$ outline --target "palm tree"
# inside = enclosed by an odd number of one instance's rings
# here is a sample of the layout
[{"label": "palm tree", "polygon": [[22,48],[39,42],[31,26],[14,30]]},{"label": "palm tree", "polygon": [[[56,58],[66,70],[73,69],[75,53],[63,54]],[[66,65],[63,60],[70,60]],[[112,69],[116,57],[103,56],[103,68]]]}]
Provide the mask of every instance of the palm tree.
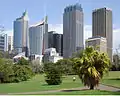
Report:
[{"label": "palm tree", "polygon": [[104,73],[109,71],[110,64],[110,60],[106,54],[93,49],[93,47],[87,47],[80,55],[80,57],[77,57],[73,59],[74,66],[73,67],[80,78],[86,87],[87,86],[91,88],[89,89],[94,89],[95,86],[98,86],[99,83],[101,78],[103,77]]}]

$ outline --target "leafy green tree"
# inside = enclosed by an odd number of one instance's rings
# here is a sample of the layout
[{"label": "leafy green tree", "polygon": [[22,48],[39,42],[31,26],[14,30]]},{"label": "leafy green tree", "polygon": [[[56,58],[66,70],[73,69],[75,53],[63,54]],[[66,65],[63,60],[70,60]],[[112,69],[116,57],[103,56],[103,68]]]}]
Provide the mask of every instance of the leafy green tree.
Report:
[{"label": "leafy green tree", "polygon": [[18,62],[17,64],[22,65],[29,65],[29,61],[25,59],[22,57]]},{"label": "leafy green tree", "polygon": [[62,76],[61,71],[58,66],[55,65],[55,63],[49,62],[50,63],[45,63],[44,70],[46,77],[45,75],[45,80],[48,84],[49,85],[58,85],[62,83],[62,78],[61,80]]},{"label": "leafy green tree", "polygon": [[113,57],[113,61],[112,70],[115,71],[119,70],[120,72],[120,56],[118,54],[114,54]]},{"label": "leafy green tree", "polygon": [[56,61],[56,66],[58,66],[62,73],[63,74],[67,75],[70,74],[75,74],[73,70],[73,63],[71,59],[61,59],[60,61],[59,59],[57,63]]},{"label": "leafy green tree", "polygon": [[14,65],[13,68],[14,71],[14,75],[15,77],[13,82],[17,82],[26,81],[32,77],[33,75],[32,69],[28,66],[26,65],[21,65],[23,66],[19,65]]},{"label": "leafy green tree", "polygon": [[41,61],[38,60],[33,60],[30,64],[32,65],[30,65],[34,73],[38,74],[39,73],[43,73],[44,72],[43,68],[43,64],[39,62]]},{"label": "leafy green tree", "polygon": [[74,67],[73,67],[76,72],[86,87],[87,86],[91,88],[89,89],[94,89],[94,87],[98,85],[100,81],[101,78],[103,77],[104,73],[108,72],[108,71],[110,67],[110,60],[106,54],[104,53],[99,52],[99,51],[96,50],[95,51],[93,47],[88,47],[80,54],[81,58],[78,57],[73,59]]},{"label": "leafy green tree", "polygon": [[13,81],[14,73],[13,68],[12,70],[13,65],[10,61],[9,63],[6,59],[0,59],[0,82],[3,83],[8,83]]}]

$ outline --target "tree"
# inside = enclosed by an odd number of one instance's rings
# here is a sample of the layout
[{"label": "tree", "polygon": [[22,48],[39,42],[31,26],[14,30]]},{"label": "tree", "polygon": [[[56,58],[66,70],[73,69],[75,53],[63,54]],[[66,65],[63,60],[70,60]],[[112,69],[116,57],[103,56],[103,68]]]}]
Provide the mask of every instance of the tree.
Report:
[{"label": "tree", "polygon": [[113,62],[112,69],[113,71],[120,70],[120,58],[118,54],[114,54],[113,57]]},{"label": "tree", "polygon": [[8,83],[13,81],[14,72],[12,68],[13,66],[12,62],[8,62],[9,60],[4,59],[0,59],[0,82],[3,83]]},{"label": "tree", "polygon": [[18,62],[17,64],[22,65],[29,65],[29,61],[27,60],[22,57],[21,58]]},{"label": "tree", "polygon": [[45,80],[48,84],[49,85],[58,85],[62,83],[62,79],[61,78],[62,76],[61,71],[58,66],[55,65],[55,63],[49,62],[50,63],[45,63],[44,69],[45,75],[46,73]]},{"label": "tree", "polygon": [[13,67],[14,73],[14,77],[15,77],[13,82],[17,82],[26,81],[29,79],[34,75],[31,68],[27,65],[21,65],[23,66],[19,65],[16,65],[16,63]]},{"label": "tree", "polygon": [[38,60],[34,60],[31,62],[31,66],[34,73],[43,73],[43,66],[42,62],[41,62]]},{"label": "tree", "polygon": [[67,75],[70,74],[75,74],[73,70],[73,63],[71,59],[60,59],[62,60],[58,60],[56,63],[56,66],[58,66],[62,73],[63,74]]},{"label": "tree", "polygon": [[104,53],[98,52],[100,51],[94,50],[94,48],[92,47],[86,47],[86,49],[80,54],[81,58],[77,58],[79,57],[73,59],[74,67],[73,67],[77,74],[84,84],[86,86],[90,87],[90,89],[94,89],[94,87],[98,85],[100,81],[101,78],[103,77],[104,73],[108,72],[110,67],[110,60],[106,54]]}]

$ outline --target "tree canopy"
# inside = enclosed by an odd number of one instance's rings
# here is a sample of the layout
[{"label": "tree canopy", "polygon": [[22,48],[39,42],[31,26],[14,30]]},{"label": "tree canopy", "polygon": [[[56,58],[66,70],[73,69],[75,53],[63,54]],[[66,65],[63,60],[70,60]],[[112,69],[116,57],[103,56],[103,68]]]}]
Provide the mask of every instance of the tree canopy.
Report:
[{"label": "tree canopy", "polygon": [[104,73],[108,72],[108,71],[110,67],[110,60],[107,55],[108,54],[102,53],[96,50],[92,47],[86,47],[86,49],[82,51],[79,55],[81,57],[77,57],[73,59],[74,66],[73,67],[76,72],[86,87],[87,86],[91,88],[89,89],[94,89],[94,87],[98,85],[101,78],[103,77]]}]

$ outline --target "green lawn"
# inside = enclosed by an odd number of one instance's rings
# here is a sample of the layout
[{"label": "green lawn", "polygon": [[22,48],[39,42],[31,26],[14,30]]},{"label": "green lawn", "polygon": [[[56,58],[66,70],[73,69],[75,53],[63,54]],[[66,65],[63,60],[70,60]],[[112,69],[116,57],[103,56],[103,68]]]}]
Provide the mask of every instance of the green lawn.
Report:
[{"label": "green lawn", "polygon": [[105,76],[104,77],[102,81],[103,85],[104,84],[115,86],[120,88],[120,71],[112,71],[110,72],[109,73],[109,74]]},{"label": "green lawn", "polygon": [[27,92],[34,92],[39,91],[50,90],[54,90],[68,88],[74,88],[83,86],[81,82],[78,77],[79,76],[75,76],[77,79],[74,83],[72,80],[72,78],[73,76],[68,76],[65,78],[63,78],[63,83],[60,85],[47,85],[45,81],[44,80],[44,76],[42,75],[39,75],[35,76],[32,80],[19,83],[4,84],[0,84],[0,94],[5,93],[12,93]]},{"label": "green lawn", "polygon": [[[112,92],[99,90],[86,90],[82,91],[73,91],[69,92],[71,91],[65,92],[59,92],[53,93],[49,93],[49,95],[116,95],[120,95],[120,92]],[[43,95],[48,95],[48,94],[42,94]]]},{"label": "green lawn", "polygon": [[[9,93],[13,93],[28,92],[35,92],[49,90],[56,90],[60,89],[73,88],[82,87],[83,85],[77,75],[76,77],[76,81],[74,82],[72,81],[72,77],[74,76],[68,76],[65,78],[63,78],[63,83],[60,85],[47,85],[45,81],[44,80],[44,75],[36,75],[35,77],[28,81],[19,83],[2,84],[0,84],[0,94]],[[109,72],[109,74],[105,76],[104,77],[102,81],[100,81],[104,84],[106,84],[114,86],[120,87],[120,78],[119,80],[116,78],[120,77],[120,71],[118,72],[119,71],[114,72],[116,71],[112,72]],[[120,94],[120,93],[116,92],[115,93],[113,92],[101,91],[97,90],[91,91],[92,90],[89,90],[85,91],[80,91],[66,92],[62,92],[52,93],[55,94],[108,94],[106,95],[113,94]]]}]

